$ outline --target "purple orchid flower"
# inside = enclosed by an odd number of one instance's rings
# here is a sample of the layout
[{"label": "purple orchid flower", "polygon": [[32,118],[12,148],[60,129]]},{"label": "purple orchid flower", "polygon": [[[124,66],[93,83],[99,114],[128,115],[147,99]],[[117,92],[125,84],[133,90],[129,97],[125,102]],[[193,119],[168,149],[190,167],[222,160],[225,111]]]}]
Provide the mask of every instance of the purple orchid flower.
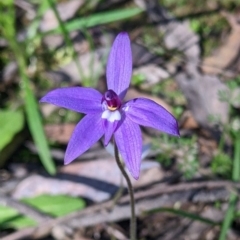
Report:
[{"label": "purple orchid flower", "polygon": [[113,135],[121,156],[124,160],[127,167],[130,172],[135,179],[139,179],[142,147],[142,139],[140,125],[154,128],[158,130],[175,136],[179,136],[178,124],[175,118],[165,109],[150,99],[142,98],[133,99],[127,102],[123,102],[124,97],[129,87],[132,73],[132,57],[130,41],[127,33],[121,32],[116,38],[113,44],[108,60],[106,73],[108,90],[103,94],[92,88],[80,87],[72,87],[57,89],[50,92],[41,99],[40,102],[46,102],[78,112],[86,114],[81,121],[77,124],[69,142],[67,148],[65,155],[64,164],[68,164],[86,151],[105,134],[104,144],[107,146]]}]

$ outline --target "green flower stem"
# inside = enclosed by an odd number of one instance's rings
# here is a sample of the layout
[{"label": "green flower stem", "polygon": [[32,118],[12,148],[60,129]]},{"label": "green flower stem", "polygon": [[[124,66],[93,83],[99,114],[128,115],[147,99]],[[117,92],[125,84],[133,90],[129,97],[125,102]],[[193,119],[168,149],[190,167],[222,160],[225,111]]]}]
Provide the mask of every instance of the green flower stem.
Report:
[{"label": "green flower stem", "polygon": [[114,143],[114,153],[117,164],[125,179],[127,183],[128,187],[128,189],[130,197],[131,215],[130,230],[130,239],[132,240],[136,240],[136,221],[135,210],[135,206],[134,193],[132,185],[129,177],[125,170],[123,165],[119,157],[119,154],[118,149],[115,142]]}]

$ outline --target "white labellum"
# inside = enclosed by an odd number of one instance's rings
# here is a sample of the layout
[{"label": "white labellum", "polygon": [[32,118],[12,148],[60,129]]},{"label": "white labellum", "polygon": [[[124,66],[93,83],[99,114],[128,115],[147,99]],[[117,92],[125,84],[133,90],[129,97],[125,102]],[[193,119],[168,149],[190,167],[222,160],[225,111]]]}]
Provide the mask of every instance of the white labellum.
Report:
[{"label": "white labellum", "polygon": [[118,121],[121,119],[121,115],[119,111],[117,110],[114,111],[106,110],[102,113],[102,116],[100,116],[104,119],[106,119],[111,122]]}]

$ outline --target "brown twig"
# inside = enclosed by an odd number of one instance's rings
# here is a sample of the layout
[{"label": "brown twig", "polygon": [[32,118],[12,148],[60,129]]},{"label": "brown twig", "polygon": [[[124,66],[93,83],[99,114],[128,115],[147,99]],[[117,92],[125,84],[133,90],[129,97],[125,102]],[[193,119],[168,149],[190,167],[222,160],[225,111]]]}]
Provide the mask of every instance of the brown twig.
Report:
[{"label": "brown twig", "polygon": [[[228,181],[206,181],[202,182],[183,183],[174,185],[161,184],[150,189],[138,191],[135,196],[136,202],[136,215],[139,216],[150,210],[161,207],[170,206],[177,202],[203,202],[226,201],[229,196],[229,189],[240,189],[240,183],[235,183]],[[14,236],[21,236],[22,238],[31,236],[31,239],[45,236],[51,233],[52,229],[56,226],[64,224],[74,229],[81,227],[92,226],[99,223],[106,222],[111,222],[129,218],[130,217],[129,206],[129,196],[123,196],[118,202],[118,203],[113,210],[109,212],[108,210],[112,205],[112,200],[96,205],[91,206],[83,210],[70,214],[66,216],[44,222],[37,227],[29,228],[26,230],[21,230],[6,237],[2,238],[2,240],[12,240],[19,239]]]}]

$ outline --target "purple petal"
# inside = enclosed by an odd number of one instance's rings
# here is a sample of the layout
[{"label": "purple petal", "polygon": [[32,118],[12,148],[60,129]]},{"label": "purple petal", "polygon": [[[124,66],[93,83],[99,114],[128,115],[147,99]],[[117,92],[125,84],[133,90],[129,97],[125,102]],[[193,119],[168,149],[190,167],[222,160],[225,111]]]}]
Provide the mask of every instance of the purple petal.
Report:
[{"label": "purple petal", "polygon": [[80,87],[70,87],[66,88],[62,88],[56,89],[46,94],[40,101],[41,102],[45,102],[53,104],[62,107],[78,112],[85,113],[85,114],[90,113],[97,113],[101,111],[102,111],[101,101],[102,97],[102,94],[96,90],[92,88]]},{"label": "purple petal", "polygon": [[178,124],[176,120],[171,113],[169,113],[166,109],[159,105],[155,102],[149,99],[142,98],[139,98],[131,100],[124,105],[123,109],[125,110],[126,116],[136,123],[143,126],[150,127],[154,128],[158,130],[172,135],[179,136],[179,133]]},{"label": "purple petal", "polygon": [[112,46],[109,56],[107,64],[107,74],[106,72],[108,89],[110,89],[114,91],[119,95],[121,99],[123,99],[129,86],[131,78],[132,72],[132,54],[131,49],[130,40],[127,33],[123,32],[119,34],[118,34]]},{"label": "purple petal", "polygon": [[65,152],[64,164],[68,164],[74,160],[76,158],[86,151],[103,136],[104,132],[103,126],[102,123],[101,114],[88,114],[78,123],[74,130],[70,140],[67,147],[66,154]]},{"label": "purple petal", "polygon": [[134,178],[137,179],[139,178],[140,170],[141,158],[142,144],[142,140],[141,131],[139,125],[133,122],[128,118],[126,117],[119,128],[117,130],[114,135],[115,140],[119,151],[128,169]]},{"label": "purple petal", "polygon": [[107,146],[109,142],[110,141],[112,136],[116,129],[118,125],[118,121],[111,122],[107,120],[103,119],[104,123],[105,137],[104,141],[104,145]]}]

